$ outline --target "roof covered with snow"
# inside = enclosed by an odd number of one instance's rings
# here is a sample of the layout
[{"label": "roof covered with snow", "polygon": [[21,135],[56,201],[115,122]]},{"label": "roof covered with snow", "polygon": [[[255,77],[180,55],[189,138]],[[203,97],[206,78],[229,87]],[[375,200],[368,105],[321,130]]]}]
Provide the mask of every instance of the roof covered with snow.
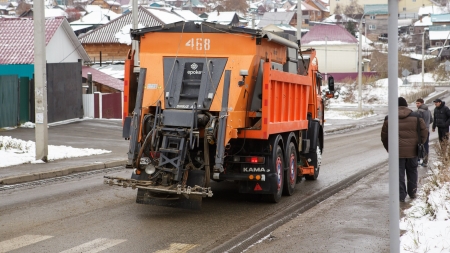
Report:
[{"label": "roof covered with snow", "polygon": [[86,66],[82,66],[82,76],[87,79],[87,73],[91,73],[92,75],[92,79],[93,81],[98,83],[115,89],[119,91],[123,91],[123,85],[124,87],[123,81],[115,78],[96,69]]},{"label": "roof covered with snow", "polygon": [[324,19],[322,22],[326,23],[330,23],[347,22],[358,22],[358,21],[352,18],[347,16],[344,14],[336,15],[338,14],[334,14]]},{"label": "roof covered with snow", "polygon": [[101,9],[99,10],[97,9],[82,17],[78,20],[70,23],[71,26],[78,25],[89,25],[87,24],[94,25],[105,24],[123,15],[117,14],[112,11],[108,9]]},{"label": "roof covered with snow", "polygon": [[[127,25],[132,24],[132,12],[130,12],[114,20],[109,23],[99,27],[89,32],[84,35],[80,36],[80,40],[82,44],[93,43],[120,43],[116,35],[118,33]],[[139,6],[138,11],[139,9],[138,16],[139,24],[145,27],[159,26],[164,24],[166,24],[156,18],[151,12],[143,7]]]},{"label": "roof covered with snow", "polygon": [[215,12],[208,13],[208,17],[206,21],[209,22],[221,24],[231,24],[235,17],[238,18],[236,12],[219,12],[215,11]]},{"label": "roof covered with snow", "polygon": [[304,11],[319,11],[319,9],[315,8],[315,7],[308,4],[302,1],[301,4],[301,9]]},{"label": "roof covered with snow", "polygon": [[164,9],[158,8],[147,8],[147,11],[150,12],[153,17],[161,22],[161,23],[166,24],[174,23],[182,21],[184,21],[184,19],[176,14],[176,13],[171,12]]},{"label": "roof covered with snow", "polygon": [[278,25],[276,24],[289,24],[293,18],[296,13],[297,12],[265,12],[263,16],[258,24],[258,27],[265,27],[272,24]]},{"label": "roof covered with snow", "polygon": [[430,6],[423,6],[419,8],[418,15],[420,16],[434,14],[439,14],[446,13],[449,11],[445,8],[447,7],[435,6],[437,5],[432,5]]},{"label": "roof covered with snow", "polygon": [[425,16],[420,20],[416,21],[414,24],[415,27],[422,27],[426,26],[427,27],[432,25],[431,18],[429,16]]},{"label": "roof covered with snow", "polygon": [[172,12],[176,13],[178,15],[184,19],[184,20],[189,21],[203,21],[203,19],[196,15],[196,14],[189,10],[179,10],[173,9]]},{"label": "roof covered with snow", "polygon": [[68,14],[63,10],[58,8],[56,9],[46,9],[44,10],[45,14],[45,18],[59,17],[63,17],[67,18],[68,16]]},{"label": "roof covered with snow", "polygon": [[322,11],[329,12],[329,8],[328,8],[327,4],[319,0],[311,0],[311,2],[315,4],[317,7],[318,8]]},{"label": "roof covered with snow", "polygon": [[345,29],[338,25],[316,25],[311,27],[309,32],[304,35],[301,39],[301,44],[315,44],[327,41],[328,44],[356,44],[358,43],[357,39],[353,36]]}]

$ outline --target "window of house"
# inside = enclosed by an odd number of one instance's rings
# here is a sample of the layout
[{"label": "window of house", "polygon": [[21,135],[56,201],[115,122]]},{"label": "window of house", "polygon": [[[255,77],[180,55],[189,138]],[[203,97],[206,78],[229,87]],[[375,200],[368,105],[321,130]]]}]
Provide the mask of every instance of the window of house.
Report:
[{"label": "window of house", "polygon": [[414,27],[409,27],[409,31],[412,32],[414,31]]},{"label": "window of house", "polygon": [[318,12],[317,16],[320,17],[321,16],[321,12]]},{"label": "window of house", "polygon": [[371,19],[375,19],[377,17],[375,15],[371,15],[370,18]]},{"label": "window of house", "polygon": [[443,46],[443,42],[436,42],[436,44],[434,45],[439,46]]},{"label": "window of house", "polygon": [[406,7],[403,7],[403,11],[406,11]]},{"label": "window of house", "polygon": [[371,24],[371,25],[368,26],[368,29],[371,30],[376,30],[376,25]]}]

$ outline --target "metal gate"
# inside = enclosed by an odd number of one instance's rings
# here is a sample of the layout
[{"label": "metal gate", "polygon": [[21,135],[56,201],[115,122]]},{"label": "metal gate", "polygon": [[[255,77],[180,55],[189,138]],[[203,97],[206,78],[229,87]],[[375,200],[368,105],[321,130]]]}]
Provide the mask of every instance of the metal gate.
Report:
[{"label": "metal gate", "polygon": [[75,63],[50,63],[46,65],[47,69],[47,93],[48,115],[48,123],[83,117],[82,86],[81,62],[77,62]]},{"label": "metal gate", "polygon": [[18,94],[19,90],[19,83],[17,75],[7,75],[3,76],[0,76],[0,128],[7,127],[13,127],[18,125],[18,118],[19,98]]}]

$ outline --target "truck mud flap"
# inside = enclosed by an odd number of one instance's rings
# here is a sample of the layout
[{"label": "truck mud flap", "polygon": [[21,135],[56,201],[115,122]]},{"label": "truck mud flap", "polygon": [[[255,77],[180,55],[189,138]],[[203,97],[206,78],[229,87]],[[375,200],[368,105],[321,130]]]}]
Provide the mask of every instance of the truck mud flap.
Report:
[{"label": "truck mud flap", "polygon": [[266,181],[240,181],[239,188],[239,193],[262,194],[271,194],[276,193],[277,189],[272,188],[276,184],[273,182],[277,179],[275,174],[266,174]]},{"label": "truck mud flap", "polygon": [[136,203],[152,205],[169,207],[186,209],[195,210],[200,210],[202,205],[202,196],[194,195],[190,195],[180,194],[182,195],[164,194],[152,193],[147,190],[143,189],[138,189],[138,195],[137,193]]}]

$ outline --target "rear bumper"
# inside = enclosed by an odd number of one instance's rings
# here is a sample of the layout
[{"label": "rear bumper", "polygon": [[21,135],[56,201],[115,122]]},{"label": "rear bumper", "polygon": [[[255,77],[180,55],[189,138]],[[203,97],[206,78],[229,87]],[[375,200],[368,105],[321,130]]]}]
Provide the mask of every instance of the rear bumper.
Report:
[{"label": "rear bumper", "polygon": [[[239,181],[239,193],[264,194],[269,194],[276,193],[278,189],[274,189],[277,185],[277,177],[275,173],[257,174],[243,174],[239,173],[233,174],[223,174],[215,173],[213,176],[214,179],[219,180],[230,180]],[[261,175],[261,180],[254,180],[256,179],[250,180],[249,177],[251,175]]]}]

